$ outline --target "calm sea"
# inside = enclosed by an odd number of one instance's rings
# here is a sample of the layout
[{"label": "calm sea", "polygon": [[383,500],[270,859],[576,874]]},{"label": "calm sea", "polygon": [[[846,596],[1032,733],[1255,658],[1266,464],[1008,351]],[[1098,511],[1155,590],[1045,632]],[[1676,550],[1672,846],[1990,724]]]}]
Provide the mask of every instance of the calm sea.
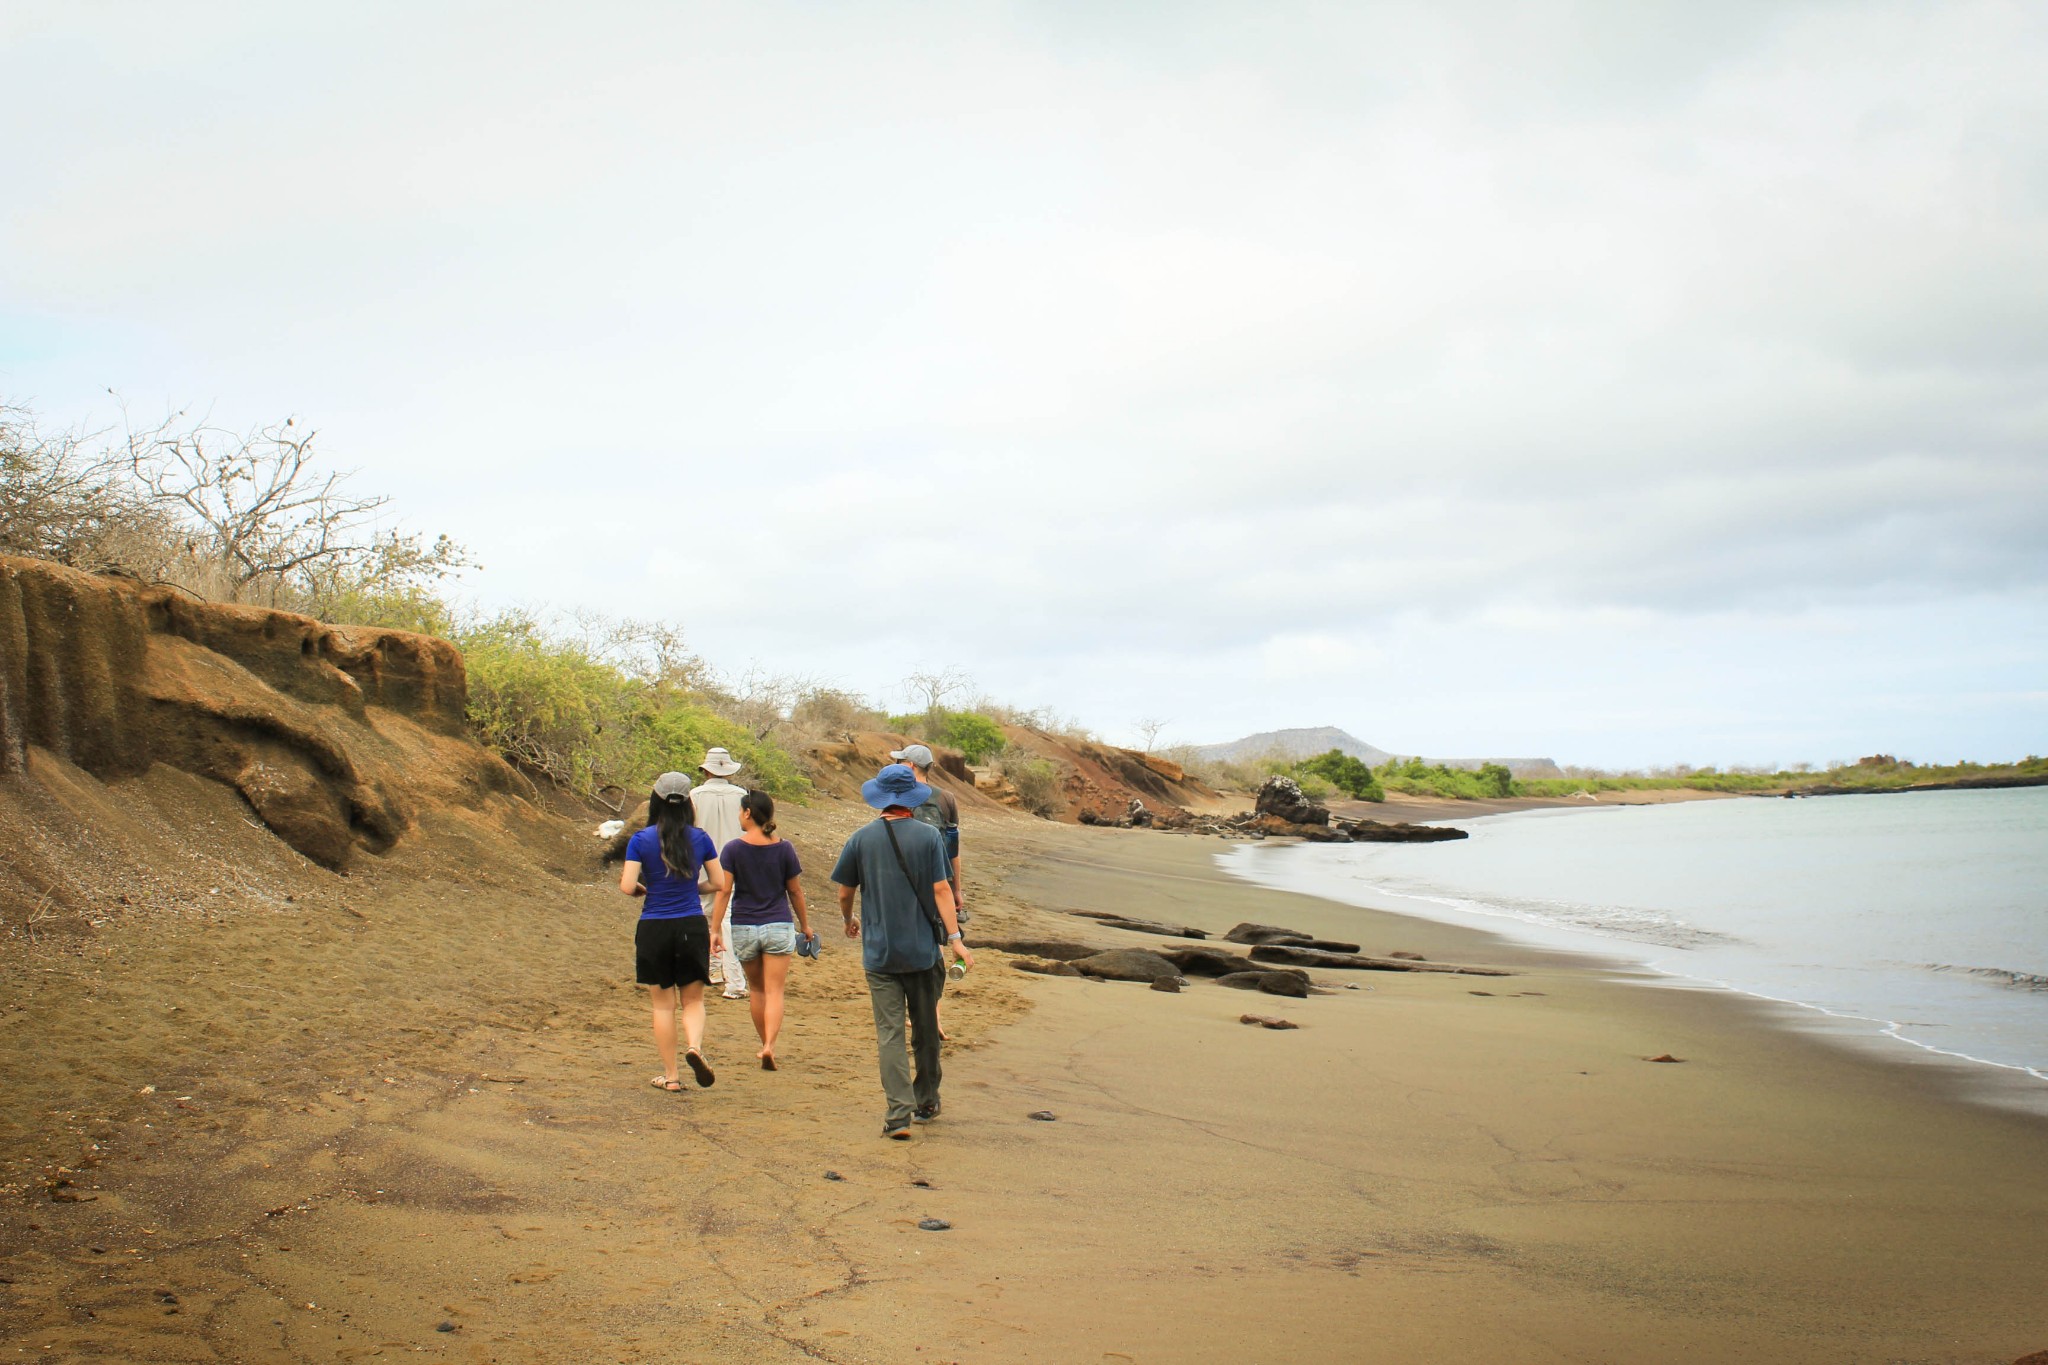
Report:
[{"label": "calm sea", "polygon": [[1672,977],[1785,1002],[1822,1028],[2003,1070],[2029,1109],[2048,1103],[2048,1085],[2035,1093],[2026,1078],[2048,1083],[2048,788],[1799,799],[1737,799],[1656,806],[1534,811],[1463,821],[1469,840],[1423,845],[1243,845],[1221,856],[1226,869],[1265,885],[1488,929],[1538,944],[1633,960]]}]

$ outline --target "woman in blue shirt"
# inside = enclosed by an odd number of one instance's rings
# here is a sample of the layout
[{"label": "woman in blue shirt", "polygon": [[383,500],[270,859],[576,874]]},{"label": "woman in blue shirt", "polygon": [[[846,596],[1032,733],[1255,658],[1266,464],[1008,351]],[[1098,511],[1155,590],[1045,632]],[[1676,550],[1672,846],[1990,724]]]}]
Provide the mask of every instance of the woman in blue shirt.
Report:
[{"label": "woman in blue shirt", "polygon": [[655,1039],[664,1070],[650,1084],[673,1093],[682,1089],[677,1066],[677,1016],[680,1009],[686,1060],[699,1086],[712,1086],[716,1076],[700,1054],[705,1014],[703,991],[709,976],[710,935],[698,891],[698,871],[703,868],[715,893],[725,890],[726,879],[710,836],[695,825],[688,776],[671,771],[657,779],[650,797],[647,824],[628,841],[620,891],[645,900],[636,931],[636,980],[648,988]]}]

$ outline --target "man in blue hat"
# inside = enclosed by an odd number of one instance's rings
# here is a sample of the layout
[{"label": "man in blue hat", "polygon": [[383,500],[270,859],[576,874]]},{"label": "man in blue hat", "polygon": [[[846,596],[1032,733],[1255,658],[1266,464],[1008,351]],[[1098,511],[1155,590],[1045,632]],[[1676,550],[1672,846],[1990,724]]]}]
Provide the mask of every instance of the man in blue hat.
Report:
[{"label": "man in blue hat", "polygon": [[[857,830],[843,847],[832,872],[847,936],[860,939],[877,1035],[881,1080],[887,1103],[883,1132],[888,1139],[909,1139],[912,1122],[930,1121],[940,1113],[941,1062],[937,1012],[948,952],[970,968],[973,960],[958,926],[944,836],[911,816],[932,794],[907,764],[895,763],[884,768],[861,788],[864,800],[882,816]],[[906,1053],[906,1023],[915,1072]],[[859,917],[855,913],[855,892],[859,893]]]}]

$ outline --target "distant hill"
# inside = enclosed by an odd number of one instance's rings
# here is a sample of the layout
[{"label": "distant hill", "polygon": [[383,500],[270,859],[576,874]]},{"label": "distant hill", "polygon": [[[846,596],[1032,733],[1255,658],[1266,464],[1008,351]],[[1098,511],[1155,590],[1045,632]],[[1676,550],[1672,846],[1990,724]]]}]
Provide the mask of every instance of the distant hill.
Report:
[{"label": "distant hill", "polygon": [[[1407,754],[1397,755],[1366,742],[1337,727],[1325,726],[1263,732],[1224,743],[1196,747],[1196,752],[1205,758],[1230,762],[1275,753],[1292,758],[1304,758],[1336,749],[1376,767],[1392,758],[1412,756]],[[1545,757],[1524,757],[1438,758],[1425,756],[1425,762],[1472,771],[1489,762],[1505,765],[1518,778],[1563,777],[1563,772],[1552,759]]]},{"label": "distant hill", "polygon": [[1376,766],[1395,756],[1335,727],[1325,727],[1285,729],[1259,733],[1226,743],[1198,746],[1197,751],[1204,758],[1233,761],[1275,753],[1291,758],[1303,758],[1328,752],[1332,747]]}]

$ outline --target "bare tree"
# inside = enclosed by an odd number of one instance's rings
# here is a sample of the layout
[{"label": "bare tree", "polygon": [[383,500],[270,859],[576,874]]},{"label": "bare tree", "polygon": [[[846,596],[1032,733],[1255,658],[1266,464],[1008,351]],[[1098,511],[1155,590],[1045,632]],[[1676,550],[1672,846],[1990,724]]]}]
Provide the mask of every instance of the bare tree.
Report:
[{"label": "bare tree", "polygon": [[127,432],[125,468],[142,500],[188,524],[195,534],[189,548],[215,562],[237,598],[264,597],[275,605],[282,594],[296,593],[317,602],[344,592],[358,593],[430,583],[471,565],[465,550],[443,534],[433,541],[380,526],[389,498],[350,493],[347,472],[322,469],[314,454],[315,432],[297,427],[296,418],[241,434],[185,419],[181,412],[154,429]]},{"label": "bare tree", "polygon": [[1165,729],[1169,722],[1163,719],[1147,717],[1136,722],[1135,729],[1144,739],[1144,751],[1148,754],[1152,752],[1159,734]]},{"label": "bare tree", "polygon": [[104,568],[123,529],[143,517],[143,508],[123,483],[119,466],[105,457],[84,454],[82,438],[76,432],[42,433],[27,410],[0,405],[0,552],[43,558],[82,567]]},{"label": "bare tree", "polygon": [[735,682],[725,685],[718,709],[729,719],[745,726],[757,740],[764,739],[786,721],[801,700],[818,691],[820,684],[815,677],[771,674],[756,664]]},{"label": "bare tree", "polygon": [[966,674],[956,666],[949,666],[937,672],[925,671],[914,673],[905,680],[905,687],[912,695],[924,697],[926,714],[934,717],[943,709],[946,699],[967,690],[971,684]]}]

